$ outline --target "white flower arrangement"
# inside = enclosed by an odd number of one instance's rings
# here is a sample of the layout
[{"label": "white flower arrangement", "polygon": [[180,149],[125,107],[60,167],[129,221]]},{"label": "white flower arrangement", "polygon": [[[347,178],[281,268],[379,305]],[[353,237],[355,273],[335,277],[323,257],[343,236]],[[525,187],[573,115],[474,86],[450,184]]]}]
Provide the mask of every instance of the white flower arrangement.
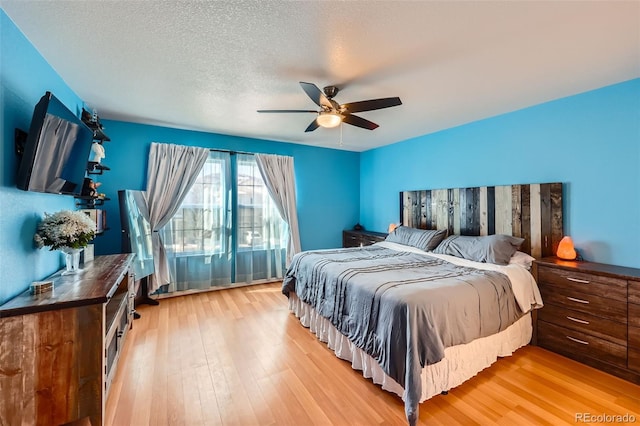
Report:
[{"label": "white flower arrangement", "polygon": [[39,248],[46,246],[50,247],[50,250],[56,250],[65,247],[79,249],[87,246],[90,241],[94,238],[96,229],[95,223],[84,213],[77,211],[64,210],[53,214],[49,214],[45,213],[45,217],[42,222],[38,225],[34,240]]}]

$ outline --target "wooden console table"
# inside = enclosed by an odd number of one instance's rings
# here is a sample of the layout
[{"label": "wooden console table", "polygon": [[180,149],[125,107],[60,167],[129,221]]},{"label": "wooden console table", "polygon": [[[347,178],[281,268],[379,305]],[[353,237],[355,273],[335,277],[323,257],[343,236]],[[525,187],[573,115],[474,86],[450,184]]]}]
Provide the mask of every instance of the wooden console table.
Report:
[{"label": "wooden console table", "polygon": [[57,425],[89,417],[93,426],[102,425],[107,394],[127,332],[131,328],[136,290],[131,264],[135,254],[97,256],[77,274],[64,276],[59,272],[46,279],[54,281],[55,289],[51,292],[35,295],[24,292],[0,307],[0,424]]}]

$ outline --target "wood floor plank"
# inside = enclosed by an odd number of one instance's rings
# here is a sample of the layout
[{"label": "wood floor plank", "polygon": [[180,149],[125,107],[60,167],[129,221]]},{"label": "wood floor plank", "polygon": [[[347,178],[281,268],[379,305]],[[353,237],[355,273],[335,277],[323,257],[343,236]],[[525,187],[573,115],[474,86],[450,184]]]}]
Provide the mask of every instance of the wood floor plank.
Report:
[{"label": "wood floor plank", "polygon": [[183,387],[183,377],[182,373],[169,373],[167,379],[168,386],[166,390],[167,396],[167,424],[172,425],[181,425],[185,424],[185,409]]},{"label": "wood floor plank", "polygon": [[[160,306],[140,306],[139,311],[142,315],[129,333],[107,401],[105,425],[206,425],[224,426],[309,425],[406,425],[403,402],[400,398],[383,390],[352,369],[350,363],[339,359],[289,312],[287,300],[277,283],[221,290],[161,300]],[[445,395],[438,395],[420,404],[419,425],[573,425],[578,413],[620,415],[629,414],[640,420],[640,387],[592,368],[537,347],[525,347],[490,367]]]},{"label": "wood floor plank", "polygon": [[[165,304],[157,309],[145,311],[145,315],[152,314],[147,321],[140,322],[140,325],[147,325],[149,330],[156,330],[157,334],[156,350],[154,360],[153,389],[167,389],[169,385],[168,375],[169,373],[168,363],[169,351],[169,312]],[[149,420],[149,424],[168,424],[168,397],[167,392],[152,392],[151,405],[151,410]]]},{"label": "wood floor plank", "polygon": [[140,365],[144,365],[147,374],[139,374],[133,403],[134,409],[132,415],[132,424],[150,424],[151,405],[155,396],[152,391],[156,376],[155,365],[157,349],[158,329],[146,330],[145,337],[145,343],[143,349]]}]

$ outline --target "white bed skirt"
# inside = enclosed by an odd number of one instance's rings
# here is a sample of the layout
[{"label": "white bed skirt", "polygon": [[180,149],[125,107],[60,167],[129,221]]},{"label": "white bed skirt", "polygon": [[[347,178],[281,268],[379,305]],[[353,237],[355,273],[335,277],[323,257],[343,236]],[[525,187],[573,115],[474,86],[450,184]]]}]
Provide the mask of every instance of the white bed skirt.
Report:
[{"label": "white bed skirt", "polygon": [[[530,312],[500,333],[475,340],[469,343],[446,348],[444,359],[435,364],[427,366],[421,371],[422,393],[420,402],[458,386],[495,362],[497,358],[511,355],[517,349],[528,344],[532,335],[532,322]],[[307,327],[341,359],[350,361],[353,369],[361,370],[364,377],[372,379],[374,383],[381,385],[383,389],[396,394],[404,400],[404,389],[394,380],[385,374],[377,362],[373,358],[357,347],[336,329],[329,320],[321,316],[309,305],[298,299],[296,294],[291,291],[289,299],[289,308],[299,319],[303,326]]]}]

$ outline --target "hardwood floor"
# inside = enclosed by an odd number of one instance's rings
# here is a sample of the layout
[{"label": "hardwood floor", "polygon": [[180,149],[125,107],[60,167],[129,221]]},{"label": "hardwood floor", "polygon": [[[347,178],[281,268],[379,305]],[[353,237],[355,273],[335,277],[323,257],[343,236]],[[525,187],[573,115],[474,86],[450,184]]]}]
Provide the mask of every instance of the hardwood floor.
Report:
[{"label": "hardwood floor", "polygon": [[[402,400],[365,379],[346,362],[339,359],[288,311],[286,298],[280,293],[280,284],[266,284],[161,300],[160,306],[140,306],[142,318],[135,321],[123,352],[107,403],[106,425],[406,425]],[[492,424],[545,425],[575,424],[578,413],[600,416],[629,415],[640,423],[640,387],[537,347],[524,347],[511,357],[504,358],[472,379],[445,395],[436,396],[420,405],[420,423],[432,425],[488,425]]]}]

